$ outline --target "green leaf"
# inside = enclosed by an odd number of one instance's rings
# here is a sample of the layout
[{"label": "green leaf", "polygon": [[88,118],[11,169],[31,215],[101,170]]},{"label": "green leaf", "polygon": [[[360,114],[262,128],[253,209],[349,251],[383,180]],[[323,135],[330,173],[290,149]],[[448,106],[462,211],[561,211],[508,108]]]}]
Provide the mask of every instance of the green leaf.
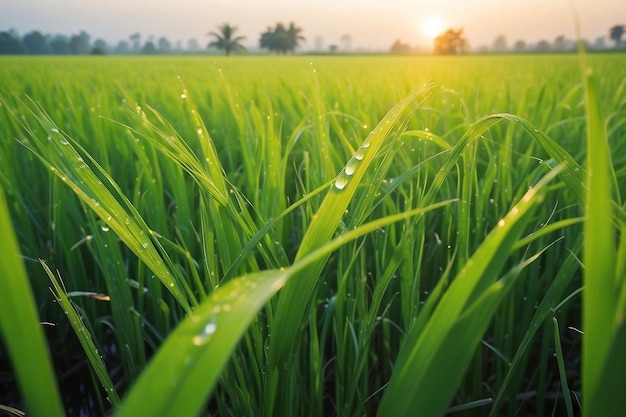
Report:
[{"label": "green leaf", "polygon": [[341,235],[332,241],[304,257],[289,268],[263,271],[232,279],[214,291],[170,334],[135,385],[115,416],[120,417],[140,415],[160,416],[179,415],[192,416],[198,414],[240,339],[258,312],[272,296],[282,288],[288,280],[348,242],[394,222],[406,219],[448,205],[453,201],[445,201],[433,205],[376,220]]},{"label": "green leaf", "polygon": [[21,391],[28,406],[28,415],[61,417],[65,415],[63,409],[44,334],[39,320],[34,298],[20,254],[8,211],[3,189],[0,185],[0,226],[3,242],[0,257],[0,332],[11,359]]},{"label": "green leaf", "polygon": [[68,294],[63,287],[60,276],[58,279],[44,262],[40,261],[54,288],[53,292],[57,301],[66,315],[72,328],[77,336],[80,343],[97,377],[105,391],[109,402],[115,407],[119,406],[121,402],[116,390],[109,376],[106,366],[98,349],[92,339],[90,332],[84,324],[82,319],[69,299]]},{"label": "green leaf", "polygon": [[533,188],[528,191],[517,205],[503,218],[471,257],[461,272],[453,281],[424,327],[414,326],[407,333],[396,362],[390,383],[384,395],[378,412],[379,416],[411,416],[415,415],[436,416],[443,415],[495,310],[504,297],[514,277],[519,273],[516,269],[497,283],[496,277],[520,235],[524,229],[535,206],[542,201],[546,183],[558,173],[558,169],[548,174]]},{"label": "green leaf", "polygon": [[600,111],[595,81],[590,68],[585,74],[587,129],[587,185],[585,234],[583,259],[585,266],[584,280],[585,286],[583,297],[583,357],[582,372],[584,401],[583,416],[614,415],[626,409],[626,397],[614,394],[626,391],[626,361],[622,358],[626,348],[626,328],[624,321],[626,310],[618,301],[625,287],[624,276],[617,276],[617,255],[615,233],[613,223],[613,201],[611,189],[611,169],[610,150]]}]

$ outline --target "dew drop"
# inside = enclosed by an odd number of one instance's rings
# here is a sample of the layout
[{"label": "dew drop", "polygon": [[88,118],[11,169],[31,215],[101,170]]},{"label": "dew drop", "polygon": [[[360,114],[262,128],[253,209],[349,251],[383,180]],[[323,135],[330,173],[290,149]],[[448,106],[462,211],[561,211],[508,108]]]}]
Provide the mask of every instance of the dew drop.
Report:
[{"label": "dew drop", "polygon": [[211,337],[217,329],[217,325],[215,317],[212,317],[209,321],[204,327],[201,332],[193,337],[193,343],[198,346],[205,344]]},{"label": "dew drop", "polygon": [[371,142],[368,140],[367,140],[362,143],[361,148],[369,148],[371,146]]},{"label": "dew drop", "polygon": [[102,224],[101,229],[103,232],[108,232],[110,229],[108,225],[103,225]]},{"label": "dew drop", "polygon": [[357,161],[355,160],[350,160],[346,166],[344,170],[345,174],[348,176],[349,176],[353,175],[356,169],[357,163]]},{"label": "dew drop", "polygon": [[343,190],[346,186],[348,183],[348,179],[345,173],[340,173],[338,177],[336,178],[334,186],[339,190]]},{"label": "dew drop", "polygon": [[185,99],[187,98],[187,94],[183,92],[180,97],[182,98],[180,99]]},{"label": "dew drop", "polygon": [[148,244],[149,243],[145,242],[143,244],[142,242],[142,246],[144,249],[148,248]]},{"label": "dew drop", "polygon": [[60,142],[60,144],[64,145],[68,145],[69,143],[70,142],[65,139],[62,139],[58,142]]},{"label": "dew drop", "polygon": [[51,132],[55,133],[59,133],[59,129],[55,127],[53,127],[52,129],[51,127]]},{"label": "dew drop", "polygon": [[354,155],[354,159],[359,160],[359,161],[364,159],[365,153],[363,146],[356,151]]},{"label": "dew drop", "polygon": [[197,129],[196,131],[198,135],[202,135],[203,134],[203,130],[201,128],[197,128]]},{"label": "dew drop", "polygon": [[498,222],[498,226],[501,227],[502,227],[506,224],[505,223],[504,219],[502,219]]}]

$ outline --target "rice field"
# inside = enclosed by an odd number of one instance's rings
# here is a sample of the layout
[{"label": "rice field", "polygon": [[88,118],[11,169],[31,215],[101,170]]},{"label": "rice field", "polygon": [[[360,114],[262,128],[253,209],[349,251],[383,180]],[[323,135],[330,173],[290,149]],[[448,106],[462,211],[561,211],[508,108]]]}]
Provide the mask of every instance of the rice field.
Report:
[{"label": "rice field", "polygon": [[11,415],[79,416],[90,415],[139,416],[617,416],[626,406],[626,326],[626,205],[626,58],[625,54],[437,57],[89,57],[75,58],[9,57],[0,59],[0,227],[3,241],[0,260],[0,410]]}]

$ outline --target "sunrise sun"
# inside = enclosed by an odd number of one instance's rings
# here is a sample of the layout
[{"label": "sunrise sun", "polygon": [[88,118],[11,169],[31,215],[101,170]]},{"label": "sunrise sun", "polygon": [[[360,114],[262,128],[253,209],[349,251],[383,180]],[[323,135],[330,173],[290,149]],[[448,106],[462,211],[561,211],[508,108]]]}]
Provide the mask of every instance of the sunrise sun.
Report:
[{"label": "sunrise sun", "polygon": [[444,31],[444,23],[441,18],[433,16],[425,18],[422,22],[421,27],[424,34],[430,38],[433,39],[439,35]]}]

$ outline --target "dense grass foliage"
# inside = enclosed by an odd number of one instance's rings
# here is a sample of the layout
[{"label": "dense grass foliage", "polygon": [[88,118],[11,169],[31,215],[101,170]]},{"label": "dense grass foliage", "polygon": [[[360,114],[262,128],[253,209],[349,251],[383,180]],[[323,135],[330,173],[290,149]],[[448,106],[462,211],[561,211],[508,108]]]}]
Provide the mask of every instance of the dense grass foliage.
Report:
[{"label": "dense grass foliage", "polygon": [[[37,309],[67,414],[304,416],[521,415],[578,415],[589,397],[588,415],[610,415],[609,399],[623,391],[626,297],[626,207],[626,56],[591,55],[583,65],[578,56],[402,57],[185,57],[2,58],[0,64],[0,182],[30,284],[29,290],[13,253],[1,253],[0,304],[7,293],[25,297],[23,312],[14,306],[21,320],[0,316],[0,408],[31,409],[40,389],[25,390],[28,355],[16,353],[17,337],[29,337],[41,361],[47,362],[38,326],[19,334],[15,326],[32,326],[32,298]],[[582,343],[588,327],[594,337]]]}]

